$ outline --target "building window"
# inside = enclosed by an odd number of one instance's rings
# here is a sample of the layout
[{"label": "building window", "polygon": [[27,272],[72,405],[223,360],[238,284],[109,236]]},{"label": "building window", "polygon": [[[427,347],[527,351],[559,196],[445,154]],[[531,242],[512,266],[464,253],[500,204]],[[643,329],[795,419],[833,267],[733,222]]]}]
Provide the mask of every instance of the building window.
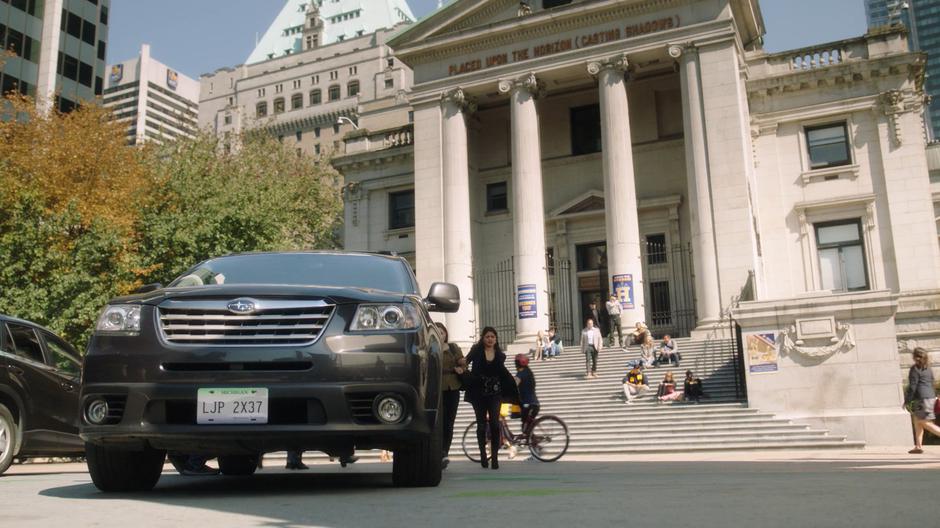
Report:
[{"label": "building window", "polygon": [[491,183],[486,186],[486,212],[489,213],[503,212],[508,210],[507,183],[503,182]]},{"label": "building window", "polygon": [[822,289],[834,291],[855,291],[868,289],[867,267],[864,256],[864,244],[862,239],[861,222],[858,218],[853,220],[821,223],[814,224]]},{"label": "building window", "polygon": [[851,164],[846,122],[805,128],[807,147],[811,169],[816,169]]},{"label": "building window", "polygon": [[658,327],[666,326],[671,324],[671,308],[669,286],[669,281],[651,281],[649,290],[650,312],[652,322],[651,326]]},{"label": "building window", "polygon": [[278,94],[282,93],[283,91],[283,85],[281,84],[277,84],[275,87],[275,93]]},{"label": "building window", "polygon": [[395,59],[393,58],[388,58],[387,61],[387,67],[389,68],[393,68],[395,65]]},{"label": "building window", "polygon": [[230,114],[226,114],[224,117],[224,124],[227,125],[231,125],[232,123],[232,115]]},{"label": "building window", "polygon": [[301,88],[301,82],[298,78],[298,80],[294,80],[292,84],[294,89],[298,89]]},{"label": "building window", "polygon": [[385,79],[384,84],[384,85],[386,89],[390,89],[394,87],[394,79],[390,78],[389,79]]},{"label": "building window", "polygon": [[340,125],[338,123],[334,123],[332,126],[333,128],[333,132],[334,134],[338,134],[340,129]]},{"label": "building window", "polygon": [[598,152],[602,151],[601,138],[600,116],[599,105],[595,104],[586,106],[571,108],[570,115],[572,155],[580,155]]},{"label": "building window", "polygon": [[348,72],[349,70],[349,75],[352,76],[356,75],[358,70],[357,71],[357,66],[350,66]]},{"label": "building window", "polygon": [[347,85],[347,91],[348,97],[352,97],[358,95],[360,90],[360,85],[359,81],[350,81]]},{"label": "building window", "polygon": [[646,235],[646,256],[647,264],[662,264],[667,262],[666,240],[664,234]]},{"label": "building window", "polygon": [[316,138],[320,138],[321,134],[321,128],[319,127],[315,127],[314,130],[315,136]]},{"label": "building window", "polygon": [[329,87],[328,91],[329,101],[335,101],[340,99],[341,95],[341,91],[340,86],[334,85]]},{"label": "building window", "polygon": [[314,89],[309,94],[309,105],[317,105],[321,104],[322,100],[322,95],[320,89]]},{"label": "building window", "polygon": [[103,5],[101,8],[99,21],[101,25],[106,25],[108,24],[108,20],[109,12],[108,7]]},{"label": "building window", "polygon": [[389,193],[389,229],[398,229],[414,227],[415,223],[415,213],[414,190]]},{"label": "building window", "polygon": [[330,81],[331,80],[337,80],[338,78],[338,71],[331,71],[329,74]]},{"label": "building window", "polygon": [[103,78],[99,76],[95,76],[95,86],[94,91],[96,96],[99,96],[103,94]]},{"label": "building window", "polygon": [[274,113],[277,114],[283,113],[285,110],[285,100],[282,98],[277,98],[274,100],[273,109]]},{"label": "building window", "polygon": [[315,85],[319,83],[319,75],[313,75],[311,78],[311,84]]},{"label": "building window", "polygon": [[257,91],[257,95],[259,98],[265,96],[265,88],[262,88]]},{"label": "building window", "polygon": [[81,39],[86,43],[93,46],[96,44],[96,27],[93,23],[83,20],[82,23],[82,35]]},{"label": "building window", "polygon": [[295,138],[297,142],[300,142],[302,139],[302,131],[296,131],[295,134]]},{"label": "building window", "polygon": [[576,245],[577,267],[577,271],[594,271],[607,268],[607,253],[606,242],[598,242],[596,243]]},{"label": "building window", "polygon": [[320,155],[321,153],[321,145],[319,144],[315,144],[314,147],[314,151],[316,155]]},{"label": "building window", "polygon": [[106,60],[106,42],[99,40],[97,46],[97,55],[98,59],[103,61]]},{"label": "building window", "polygon": [[303,98],[302,94],[298,93],[292,95],[291,100],[291,110],[295,110],[299,109],[303,107]]},{"label": "building window", "polygon": [[259,102],[256,106],[256,116],[260,118],[262,117],[266,117],[268,110],[267,106],[267,102]]}]

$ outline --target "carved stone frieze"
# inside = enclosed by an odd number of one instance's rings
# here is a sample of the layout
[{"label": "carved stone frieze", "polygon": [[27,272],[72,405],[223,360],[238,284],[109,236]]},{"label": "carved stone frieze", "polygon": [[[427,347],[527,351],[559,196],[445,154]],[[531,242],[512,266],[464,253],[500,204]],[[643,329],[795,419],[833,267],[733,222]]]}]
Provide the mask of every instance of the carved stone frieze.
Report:
[{"label": "carved stone frieze", "polygon": [[[805,321],[799,320],[781,333],[781,351],[783,355],[796,355],[811,359],[823,360],[837,353],[846,353],[855,347],[855,342],[851,330],[851,325],[847,323],[837,323],[831,318],[824,318],[819,320]],[[831,331],[810,332],[800,331],[800,327],[808,324],[818,327],[822,323],[830,324]]]}]

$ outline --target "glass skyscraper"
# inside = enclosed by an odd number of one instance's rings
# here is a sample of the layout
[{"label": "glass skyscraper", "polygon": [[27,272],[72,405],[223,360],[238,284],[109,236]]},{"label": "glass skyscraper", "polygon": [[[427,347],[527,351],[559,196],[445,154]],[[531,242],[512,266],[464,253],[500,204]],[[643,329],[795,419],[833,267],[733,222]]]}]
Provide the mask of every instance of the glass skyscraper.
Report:
[{"label": "glass skyscraper", "polygon": [[909,39],[912,49],[928,52],[927,76],[925,89],[932,99],[927,116],[932,134],[930,138],[934,140],[940,139],[940,0],[864,0],[868,25],[874,27],[896,22],[904,23],[909,29]]}]

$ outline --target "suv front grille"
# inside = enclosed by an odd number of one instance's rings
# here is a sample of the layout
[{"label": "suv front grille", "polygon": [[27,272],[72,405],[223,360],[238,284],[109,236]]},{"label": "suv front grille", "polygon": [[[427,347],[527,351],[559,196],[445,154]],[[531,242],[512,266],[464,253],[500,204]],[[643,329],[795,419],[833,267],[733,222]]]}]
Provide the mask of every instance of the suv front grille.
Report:
[{"label": "suv front grille", "polygon": [[335,306],[320,300],[251,300],[256,308],[251,314],[235,314],[226,307],[232,299],[220,300],[171,300],[163,302],[158,308],[160,328],[166,341],[175,344],[206,345],[306,345],[315,342],[327,324]]}]

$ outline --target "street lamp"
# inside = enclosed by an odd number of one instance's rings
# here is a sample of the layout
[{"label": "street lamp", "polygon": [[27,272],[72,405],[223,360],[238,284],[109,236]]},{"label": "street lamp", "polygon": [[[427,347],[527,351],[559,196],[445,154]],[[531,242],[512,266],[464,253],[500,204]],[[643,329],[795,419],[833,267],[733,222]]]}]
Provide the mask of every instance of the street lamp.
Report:
[{"label": "street lamp", "polygon": [[342,125],[343,123],[347,123],[351,125],[354,129],[355,130],[359,130],[359,127],[356,122],[355,122],[350,118],[346,116],[339,116],[336,122],[336,125]]}]

